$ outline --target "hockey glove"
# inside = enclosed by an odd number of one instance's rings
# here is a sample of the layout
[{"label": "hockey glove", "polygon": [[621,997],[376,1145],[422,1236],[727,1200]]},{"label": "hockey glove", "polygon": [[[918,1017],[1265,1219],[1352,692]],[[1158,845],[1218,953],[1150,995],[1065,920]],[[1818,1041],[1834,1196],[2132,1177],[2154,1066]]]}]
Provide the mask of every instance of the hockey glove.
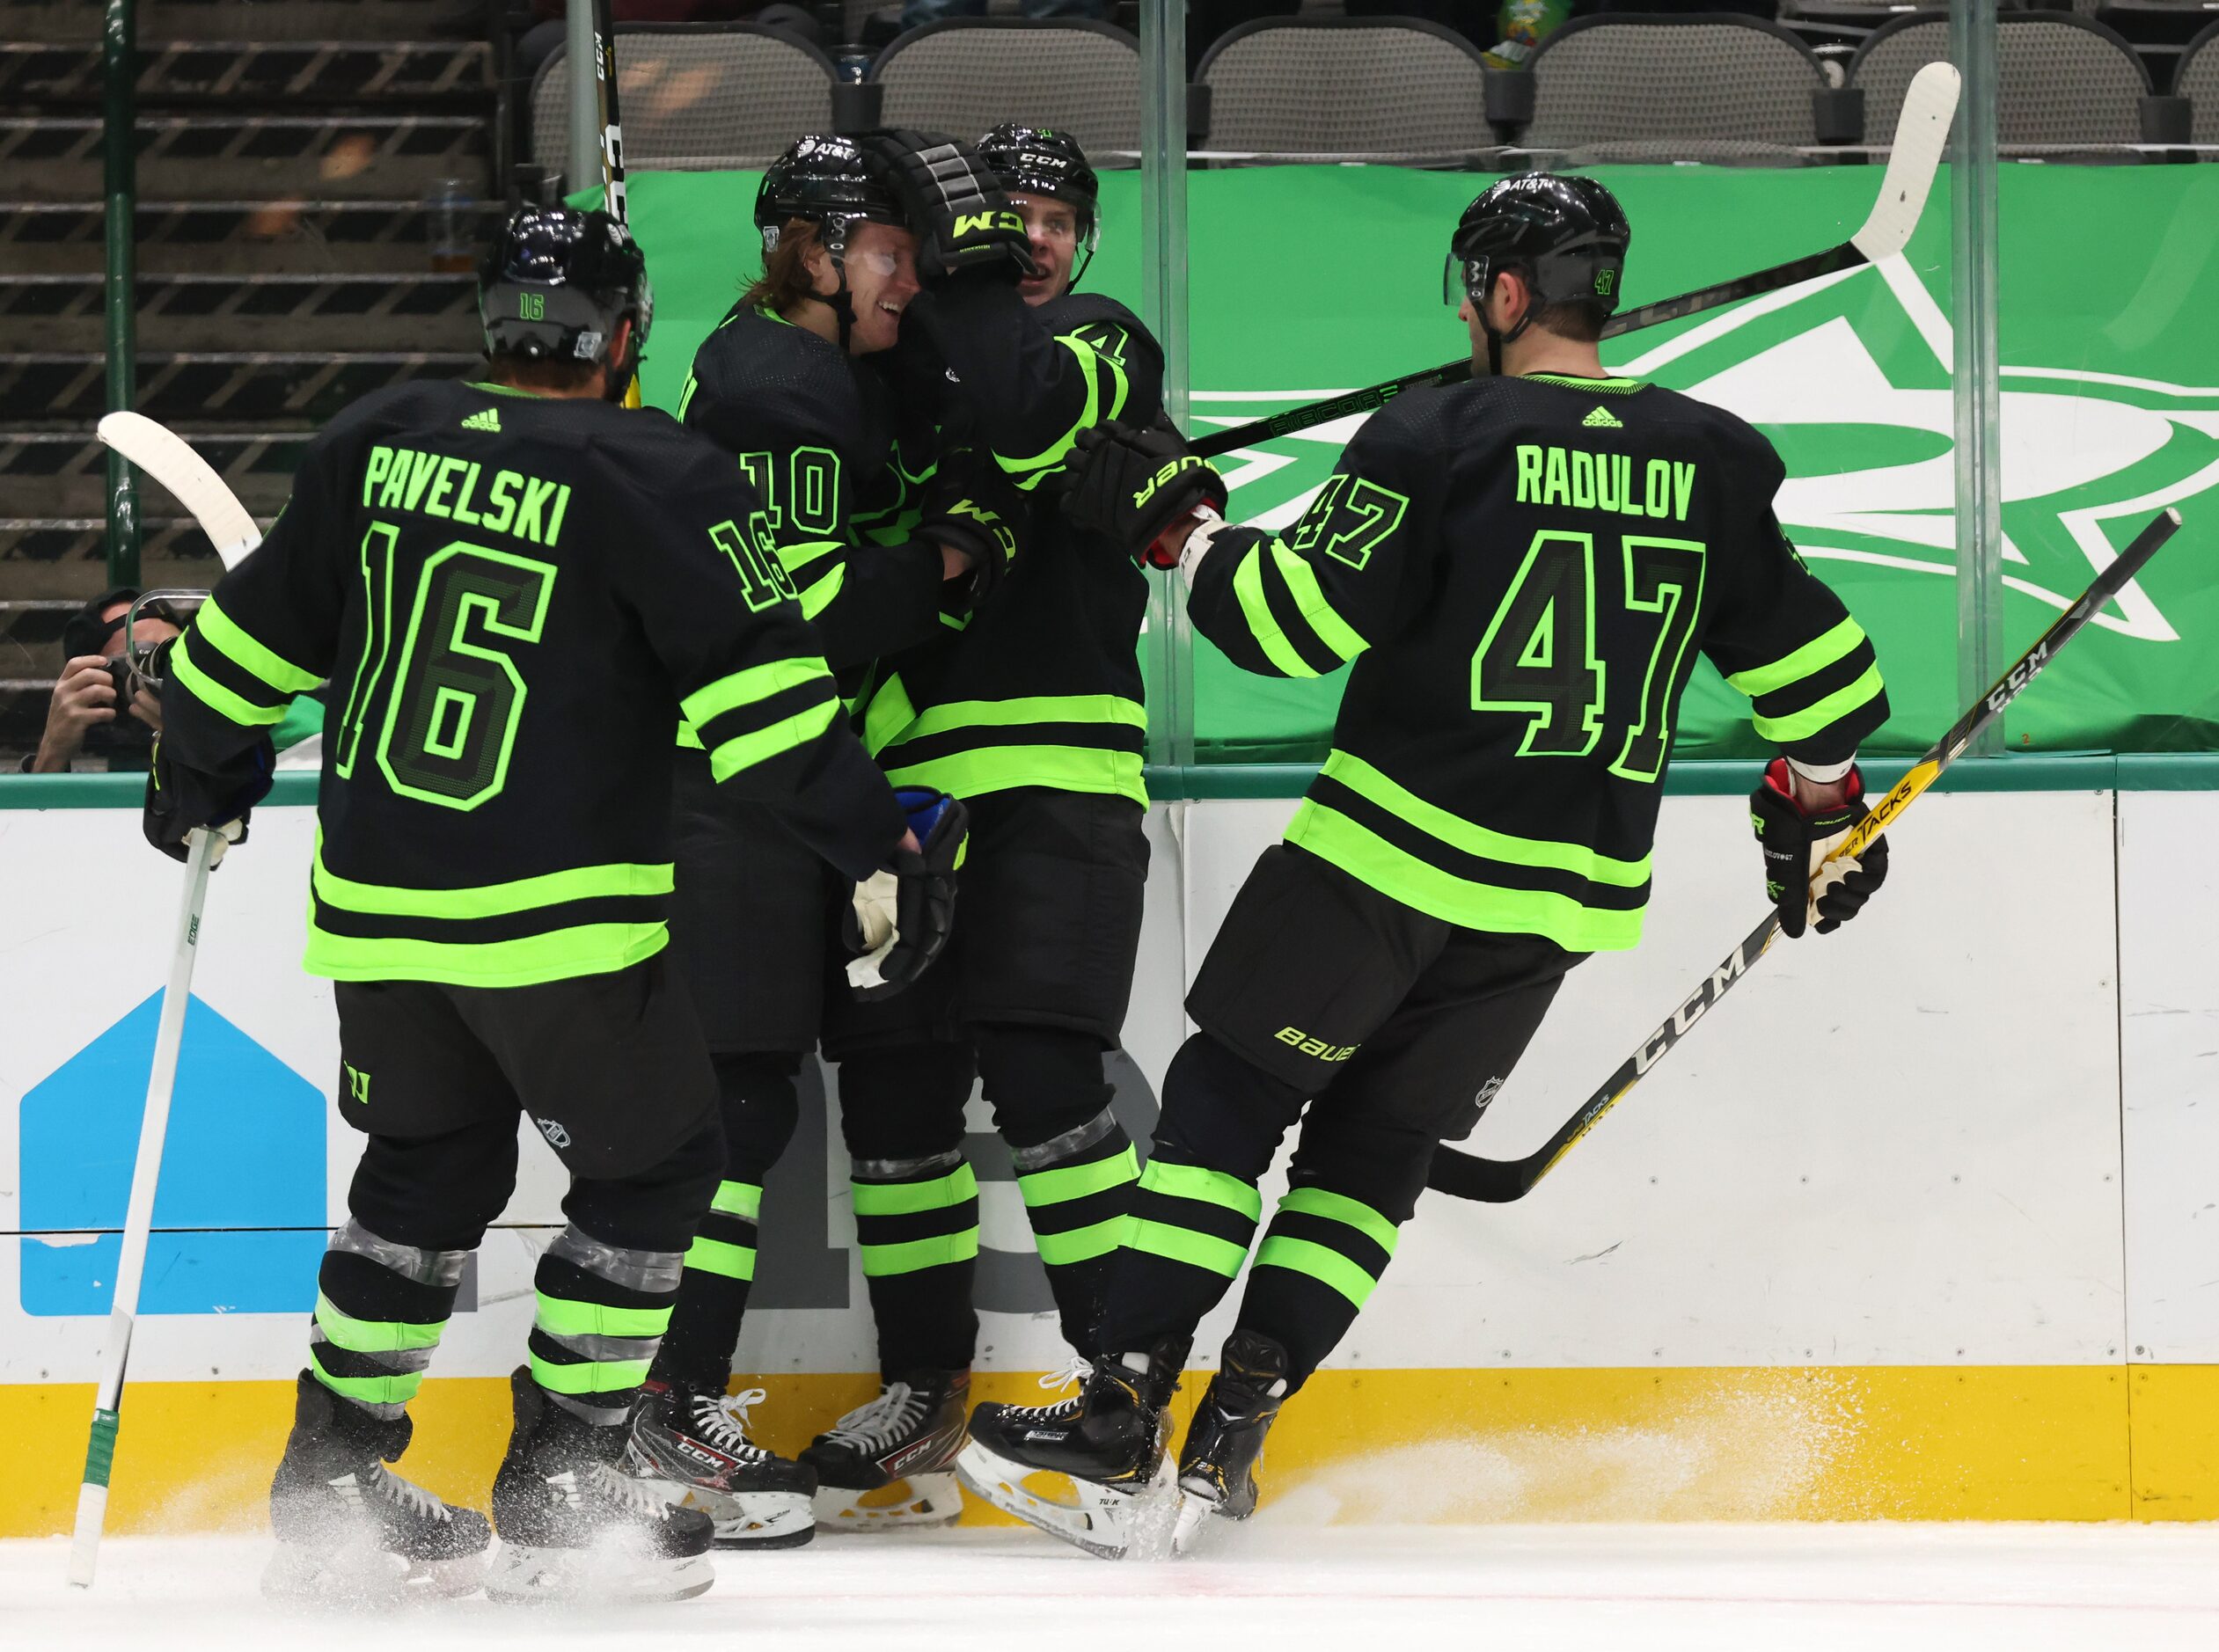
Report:
[{"label": "hockey glove", "polygon": [[1013,525],[1015,514],[993,496],[998,490],[969,486],[976,479],[951,473],[944,463],[923,497],[917,533],[919,537],[953,548],[970,559],[971,574],[950,583],[947,589],[961,592],[960,610],[974,610],[985,602],[1007,573],[1020,549]]},{"label": "hockey glove", "polygon": [[1847,794],[1842,801],[1808,812],[1793,796],[1787,759],[1775,758],[1750,798],[1751,821],[1765,861],[1768,897],[1777,908],[1782,932],[1791,938],[1800,937],[1809,923],[1826,934],[1855,917],[1886,879],[1889,852],[1885,837],[1874,840],[1856,858],[1827,865],[1827,858],[1866,812],[1861,774],[1853,765],[1849,773]]},{"label": "hockey glove", "polygon": [[1115,421],[1083,431],[1076,439],[1076,456],[1058,479],[1065,516],[1077,530],[1107,539],[1142,565],[1166,569],[1178,566],[1179,552],[1167,538],[1205,510],[1222,514],[1228,495],[1223,479],[1207,462],[1191,454],[1176,431],[1164,425],[1142,428]]},{"label": "hockey glove", "polygon": [[869,1002],[894,996],[921,975],[945,947],[953,924],[957,870],[964,859],[969,816],[961,800],[926,788],[895,788],[922,852],[897,848],[883,868],[856,884],[850,910],[842,918],[847,946],[862,954],[847,963],[847,977],[856,999]]},{"label": "hockey glove", "polygon": [[1036,273],[1023,219],[1014,211],[996,174],[984,167],[972,148],[946,135],[903,129],[863,134],[856,140],[869,171],[898,198],[917,239],[919,277],[929,286],[961,272],[979,271],[1014,281]]},{"label": "hockey glove", "polygon": [[172,760],[164,741],[157,735],[152,748],[143,816],[143,834],[151,844],[181,863],[187,859],[187,838],[194,829],[213,828],[222,838],[209,864],[218,864],[229,845],[245,840],[251,808],[271,790],[275,749],[267,735],[252,747],[223,774],[211,774]]}]

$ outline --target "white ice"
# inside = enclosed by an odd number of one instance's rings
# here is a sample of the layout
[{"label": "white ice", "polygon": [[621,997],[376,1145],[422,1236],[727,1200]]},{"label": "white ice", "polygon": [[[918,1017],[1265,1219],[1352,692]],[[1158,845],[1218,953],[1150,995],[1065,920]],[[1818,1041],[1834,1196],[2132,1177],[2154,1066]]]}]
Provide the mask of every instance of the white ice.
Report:
[{"label": "white ice", "polygon": [[1091,1560],[1029,1533],[989,1529],[919,1537],[826,1539],[787,1554],[720,1556],[717,1587],[697,1600],[626,1610],[507,1609],[477,1598],[367,1618],[276,1609],[255,1592],[266,1543],[248,1539],[110,1539],[89,1594],[67,1589],[62,1540],[0,1542],[0,1648],[17,1648],[320,1652],[531,1652],[591,1639],[645,1652],[697,1646],[734,1652],[789,1648],[1062,1652],[1082,1646],[1146,1652],[1152,1648],[1332,1647],[1342,1652],[1494,1648],[1511,1652],[1717,1652],[1749,1647],[1782,1652],[2091,1651],[2219,1648],[2219,1527],[2183,1525],[1748,1525],[1344,1527],[1276,1524],[1267,1515],[1197,1560],[1124,1566]]}]

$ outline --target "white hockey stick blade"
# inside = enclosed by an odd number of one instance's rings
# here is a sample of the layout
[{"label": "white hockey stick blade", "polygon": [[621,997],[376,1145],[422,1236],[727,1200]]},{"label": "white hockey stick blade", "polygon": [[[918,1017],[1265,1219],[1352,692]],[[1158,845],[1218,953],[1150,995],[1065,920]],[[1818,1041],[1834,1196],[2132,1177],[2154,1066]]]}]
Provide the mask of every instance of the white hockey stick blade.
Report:
[{"label": "white hockey stick blade", "polygon": [[1878,197],[1864,226],[1851,238],[1852,245],[1873,264],[1900,252],[1918,223],[1934,181],[1959,99],[1960,76],[1948,62],[1933,62],[1920,69],[1908,86]]},{"label": "white hockey stick blade", "polygon": [[225,569],[235,566],[261,542],[258,525],[219,475],[180,437],[156,420],[133,412],[116,412],[102,417],[97,427],[99,440],[161,483],[191,513],[216,548]]}]

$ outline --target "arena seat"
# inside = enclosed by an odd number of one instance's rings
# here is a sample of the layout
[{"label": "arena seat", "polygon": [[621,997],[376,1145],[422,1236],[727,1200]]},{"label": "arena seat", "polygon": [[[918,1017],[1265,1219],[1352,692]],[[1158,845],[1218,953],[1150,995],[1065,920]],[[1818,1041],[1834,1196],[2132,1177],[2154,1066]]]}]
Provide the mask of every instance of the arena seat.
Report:
[{"label": "arena seat", "polygon": [[882,89],[882,125],[948,133],[970,141],[1000,122],[1012,121],[1062,129],[1076,138],[1097,166],[1134,165],[1140,143],[1140,70],[1137,40],[1124,30],[1087,19],[1036,20],[989,18],[935,22],[908,31],[893,40],[871,65],[868,79]]},{"label": "arena seat", "polygon": [[[710,170],[764,167],[803,131],[831,129],[834,65],[824,53],[785,33],[746,23],[627,25],[615,30],[625,157],[628,169]],[[568,159],[569,86],[566,51],[559,49],[540,66],[531,90],[531,143],[533,160],[560,171]]]},{"label": "arena seat", "polygon": [[1522,140],[1531,149],[1567,151],[1577,162],[1782,160],[1820,141],[1815,99],[1828,89],[1817,59],[1799,39],[1780,25],[1735,13],[1606,15],[1572,20],[1544,41],[1531,61],[1535,112]]},{"label": "arena seat", "polygon": [[1484,113],[1484,65],[1471,41],[1439,25],[1418,19],[1307,17],[1261,18],[1234,26],[1209,47],[1198,66],[1197,79],[1210,89],[1209,149],[1272,156],[1333,155],[1380,159],[1455,158],[1493,149],[1498,142]]},{"label": "arena seat", "polygon": [[2205,144],[2219,144],[2219,21],[2215,21],[2195,36],[2186,47],[2174,84],[2177,94],[2189,99],[2193,106],[2192,141]]},{"label": "arena seat", "polygon": [[[2144,139],[2144,106],[2151,91],[2148,73],[2128,43],[2109,27],[2065,11],[2003,13],[1998,37],[1997,133],[2001,153],[2030,154],[2138,143]],[[1908,81],[1924,65],[1950,57],[1947,11],[1930,9],[1896,18],[1875,32],[1852,60],[1849,84],[1865,92],[1866,131],[1878,143],[1893,131]]]}]

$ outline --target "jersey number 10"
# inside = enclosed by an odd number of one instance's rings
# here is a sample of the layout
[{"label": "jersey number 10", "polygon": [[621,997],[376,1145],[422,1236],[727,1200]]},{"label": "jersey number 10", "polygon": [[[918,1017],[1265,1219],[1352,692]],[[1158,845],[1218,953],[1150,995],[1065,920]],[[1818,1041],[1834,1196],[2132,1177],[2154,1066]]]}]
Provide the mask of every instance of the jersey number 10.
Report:
[{"label": "jersey number 10", "polygon": [[[1606,737],[1606,694],[1613,662],[1629,667],[1645,641],[1646,659],[1636,720],[1624,729],[1609,771],[1628,779],[1653,783],[1662,772],[1670,743],[1672,698],[1702,605],[1706,547],[1698,542],[1629,534],[1618,542],[1623,576],[1621,610],[1601,616],[1604,633],[1599,646],[1596,536],[1586,532],[1545,530],[1537,533],[1472,660],[1472,709],[1527,715],[1518,756],[1585,757]],[[1633,617],[1652,616],[1653,629]]]}]

